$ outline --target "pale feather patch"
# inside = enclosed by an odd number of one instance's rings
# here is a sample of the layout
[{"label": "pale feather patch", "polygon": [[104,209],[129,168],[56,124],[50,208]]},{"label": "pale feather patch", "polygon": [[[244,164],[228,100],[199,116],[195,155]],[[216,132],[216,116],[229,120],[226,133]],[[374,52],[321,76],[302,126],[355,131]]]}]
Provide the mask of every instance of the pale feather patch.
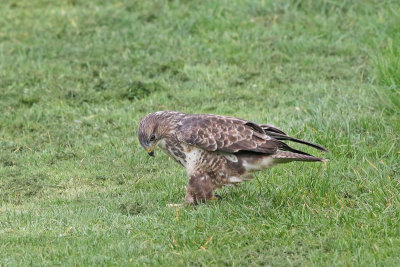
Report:
[{"label": "pale feather patch", "polygon": [[264,157],[260,160],[254,161],[256,162],[252,162],[249,160],[244,160],[243,163],[244,168],[245,166],[246,171],[253,171],[262,170],[273,166],[274,164],[275,166],[274,160],[271,156],[267,156],[265,157]]},{"label": "pale feather patch", "polygon": [[230,161],[235,163],[239,161],[238,160],[237,157],[233,154],[223,153],[221,153],[226,159]]},{"label": "pale feather patch", "polygon": [[201,158],[204,153],[205,152],[201,149],[194,147],[188,152],[184,152],[186,157],[186,166],[188,173],[190,173],[195,170],[196,167],[198,162]]},{"label": "pale feather patch", "polygon": [[158,146],[163,149],[166,149],[166,146],[165,139],[160,139],[157,143]]},{"label": "pale feather patch", "polygon": [[240,177],[232,176],[233,177],[229,177],[229,182],[232,183],[239,183],[243,181]]}]

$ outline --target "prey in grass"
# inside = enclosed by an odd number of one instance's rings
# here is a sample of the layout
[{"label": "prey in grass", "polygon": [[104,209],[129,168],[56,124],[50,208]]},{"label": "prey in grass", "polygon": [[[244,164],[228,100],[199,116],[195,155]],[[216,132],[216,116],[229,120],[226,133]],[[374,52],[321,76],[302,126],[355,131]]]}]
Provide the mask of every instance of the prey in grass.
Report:
[{"label": "prey in grass", "polygon": [[206,201],[218,199],[214,193],[215,189],[228,185],[235,185],[243,181],[252,180],[254,172],[263,170],[278,164],[294,161],[315,162],[322,162],[326,160],[293,148],[282,141],[291,141],[307,145],[322,151],[328,151],[322,146],[306,141],[291,137],[281,130],[269,124],[259,124],[249,121],[232,117],[207,114],[189,114],[173,111],[161,111],[146,115],[139,123],[138,136],[140,143],[150,156],[154,156],[154,151],[157,145],[166,153],[187,169],[188,183],[185,199],[185,203],[195,205]]}]

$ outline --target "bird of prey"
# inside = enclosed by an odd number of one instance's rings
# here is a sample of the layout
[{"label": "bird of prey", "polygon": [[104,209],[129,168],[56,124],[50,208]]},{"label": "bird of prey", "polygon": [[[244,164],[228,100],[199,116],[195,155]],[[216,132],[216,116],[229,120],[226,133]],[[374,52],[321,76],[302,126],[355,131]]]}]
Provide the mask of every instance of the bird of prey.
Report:
[{"label": "bird of prey", "polygon": [[270,124],[259,124],[249,121],[233,117],[207,114],[189,114],[173,111],[159,111],[149,114],[141,119],[138,128],[138,140],[150,156],[154,156],[154,150],[157,145],[166,153],[186,168],[188,177],[188,184],[184,203],[197,204],[216,199],[214,190],[226,185],[233,185],[253,178],[253,172],[266,169],[276,164],[294,161],[317,162],[327,161],[293,148],[282,141],[291,141],[307,145],[322,151],[328,151],[319,145],[289,136],[281,130]]}]

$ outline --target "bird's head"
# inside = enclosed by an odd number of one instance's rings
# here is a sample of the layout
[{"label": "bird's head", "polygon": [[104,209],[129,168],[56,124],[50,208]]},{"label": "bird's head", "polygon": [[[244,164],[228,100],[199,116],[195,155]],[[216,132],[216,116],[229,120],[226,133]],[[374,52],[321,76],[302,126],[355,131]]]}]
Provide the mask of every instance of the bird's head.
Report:
[{"label": "bird's head", "polygon": [[160,140],[159,127],[159,122],[158,117],[154,114],[148,114],[148,115],[141,119],[141,120],[138,127],[138,137],[139,141],[142,146],[150,156],[154,156],[154,150],[156,146],[158,141]]},{"label": "bird's head", "polygon": [[160,111],[153,113],[151,113],[142,118],[139,124],[138,129],[138,138],[140,143],[144,148],[150,156],[154,156],[154,150],[158,142],[163,139],[171,136],[174,132],[176,126],[181,118],[183,118],[186,114],[180,112],[167,110],[165,111]]}]

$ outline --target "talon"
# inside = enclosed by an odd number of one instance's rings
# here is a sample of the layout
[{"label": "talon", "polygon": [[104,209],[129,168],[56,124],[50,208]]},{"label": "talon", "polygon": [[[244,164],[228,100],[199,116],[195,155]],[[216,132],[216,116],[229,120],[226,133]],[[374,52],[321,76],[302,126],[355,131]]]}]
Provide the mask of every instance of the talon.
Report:
[{"label": "talon", "polygon": [[219,200],[219,201],[223,199],[220,195],[216,194],[215,194],[213,198],[215,200]]}]

